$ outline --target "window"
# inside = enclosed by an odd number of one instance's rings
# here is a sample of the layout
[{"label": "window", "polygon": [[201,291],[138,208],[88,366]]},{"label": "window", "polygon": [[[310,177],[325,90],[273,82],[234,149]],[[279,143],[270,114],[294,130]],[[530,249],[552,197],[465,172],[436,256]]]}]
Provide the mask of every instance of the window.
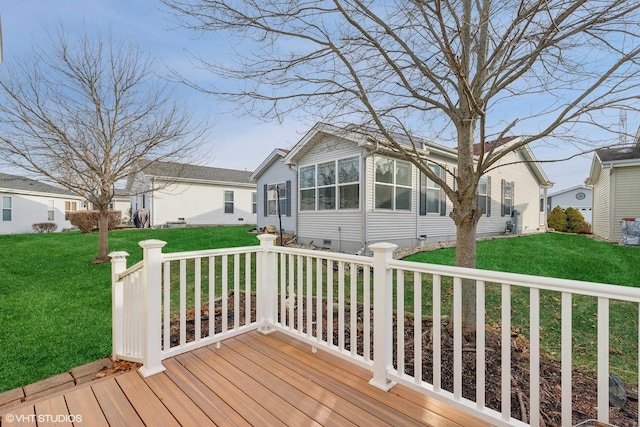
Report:
[{"label": "window", "polygon": [[77,202],[73,201],[65,201],[65,220],[68,220],[68,212],[76,211],[77,209]]},{"label": "window", "polygon": [[[428,177],[426,181],[427,201],[426,206],[427,213],[440,213],[441,208],[440,204],[441,196],[441,189],[439,185],[430,179]],[[429,164],[428,166],[436,176],[441,176],[441,167],[437,165],[433,164]]]},{"label": "window", "polygon": [[311,211],[316,209],[315,185],[316,185],[315,165],[310,166],[306,166],[300,169],[300,211]]},{"label": "window", "polygon": [[114,202],[110,202],[108,206],[108,210],[114,210],[115,208],[115,204]]},{"label": "window", "polygon": [[12,221],[12,197],[8,196],[3,196],[2,199],[2,220],[3,222],[7,222]]},{"label": "window", "polygon": [[491,180],[490,177],[481,177],[478,183],[477,194],[477,204],[478,208],[482,209],[484,214],[489,217],[491,214],[491,200],[490,196],[491,190],[490,184]]},{"label": "window", "polygon": [[255,214],[257,213],[257,192],[252,192],[252,213]]},{"label": "window", "polygon": [[502,211],[501,216],[511,216],[513,208],[514,183],[509,181],[502,180]]},{"label": "window", "polygon": [[48,200],[47,205],[47,220],[49,221],[53,221],[55,220],[54,200]]},{"label": "window", "polygon": [[300,211],[359,209],[360,174],[359,173],[360,160],[358,156],[307,166],[300,168]]},{"label": "window", "polygon": [[227,213],[234,213],[234,192],[232,191],[225,191],[224,194],[224,212]]},{"label": "window", "polygon": [[287,190],[285,183],[279,183],[275,184],[269,184],[267,187],[267,216],[276,216],[279,214],[286,215],[287,209],[286,210],[288,197]]},{"label": "window", "polygon": [[412,167],[410,163],[398,160],[394,160],[385,158],[377,158],[375,161],[375,207],[379,209],[411,210],[411,201]]},{"label": "window", "polygon": [[338,173],[338,191],[339,209],[359,209],[359,191],[360,187],[359,182],[359,157],[351,157],[353,158],[342,159],[337,161]]}]

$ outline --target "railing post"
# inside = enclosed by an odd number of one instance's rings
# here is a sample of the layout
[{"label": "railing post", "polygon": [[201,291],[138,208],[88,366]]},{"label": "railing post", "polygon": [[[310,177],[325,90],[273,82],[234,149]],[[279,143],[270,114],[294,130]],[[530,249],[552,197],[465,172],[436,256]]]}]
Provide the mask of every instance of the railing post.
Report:
[{"label": "railing post", "polygon": [[393,251],[399,246],[389,243],[376,243],[368,247],[373,252],[374,286],[373,306],[374,314],[374,337],[373,378],[368,382],[386,392],[396,384],[387,378],[387,374],[393,365],[392,353],[393,341],[393,304],[392,271],[388,266],[388,262],[392,259]]},{"label": "railing post", "polygon": [[124,292],[123,287],[123,282],[118,279],[118,275],[122,272],[126,270],[127,258],[130,255],[124,251],[117,251],[109,254],[111,259],[112,281],[112,357],[114,361],[118,360],[118,354],[121,354],[123,350],[123,296]]},{"label": "railing post", "polygon": [[162,324],[161,320],[162,306],[161,288],[162,268],[162,249],[167,243],[159,240],[146,240],[138,243],[143,249],[143,274],[144,298],[142,303],[143,317],[143,365],[140,369],[141,374],[145,377],[164,371],[165,369],[161,362],[161,342]]},{"label": "railing post", "polygon": [[277,280],[276,255],[272,250],[277,236],[265,233],[257,236],[261,243],[260,261],[257,264],[257,288],[256,292],[257,304],[257,320],[260,325],[258,330],[265,335],[276,331],[272,326],[275,322],[275,309],[277,298],[277,288],[275,282]]}]

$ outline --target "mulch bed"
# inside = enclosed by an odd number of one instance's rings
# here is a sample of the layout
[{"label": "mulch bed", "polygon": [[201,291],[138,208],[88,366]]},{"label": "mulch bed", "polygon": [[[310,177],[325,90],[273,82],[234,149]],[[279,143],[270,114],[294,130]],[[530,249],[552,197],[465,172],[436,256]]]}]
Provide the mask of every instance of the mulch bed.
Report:
[{"label": "mulch bed", "polygon": [[[511,372],[512,378],[511,417],[527,422],[529,418],[529,348],[528,341],[523,335],[511,333]],[[542,355],[540,363],[541,426],[559,426],[561,422],[561,366],[559,361],[546,359]],[[489,325],[486,332],[485,373],[485,394],[486,406],[497,411],[501,410],[501,339],[499,325]],[[597,418],[597,392],[595,372],[574,370],[572,386],[573,410],[573,425]],[[453,338],[451,325],[444,320],[441,330],[441,383],[441,389],[453,392]],[[625,385],[628,398],[624,407],[610,407],[609,423],[618,426],[638,426],[637,388],[633,385]],[[476,387],[476,350],[471,346],[463,349],[463,397],[475,401]],[[432,321],[426,318],[422,323],[422,379],[431,383],[433,378],[432,339]],[[413,318],[404,318],[405,344],[405,373],[414,376]],[[203,338],[209,336],[209,307],[206,303],[201,310],[201,334]],[[179,318],[171,318],[171,347],[180,344]],[[222,308],[219,300],[214,309],[214,324],[216,334],[222,331]],[[194,310],[187,313],[187,342],[194,340]],[[228,300],[228,329],[233,328],[234,314],[233,295]],[[350,343],[349,326],[350,314],[347,307],[345,314],[345,346],[348,350]],[[338,345],[338,322],[337,307],[334,307],[333,338],[334,344]],[[240,294],[240,325],[244,324],[245,314],[244,294]],[[323,310],[323,337],[327,338],[326,306]],[[358,333],[358,354],[363,353],[363,335]],[[362,311],[358,310],[358,325],[363,324]],[[394,338],[398,321],[394,318]],[[255,307],[255,297],[252,297],[251,307]],[[297,323],[297,312],[291,321]],[[251,320],[255,320],[255,312],[251,312]],[[396,343],[394,339],[394,360]],[[370,343],[373,347],[373,336]]]}]

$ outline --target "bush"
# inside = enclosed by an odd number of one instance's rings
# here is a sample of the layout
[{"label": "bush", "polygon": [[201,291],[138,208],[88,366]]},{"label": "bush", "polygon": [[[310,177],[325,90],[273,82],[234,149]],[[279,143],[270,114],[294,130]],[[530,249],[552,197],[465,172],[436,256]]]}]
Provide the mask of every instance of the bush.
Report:
[{"label": "bush", "polygon": [[579,229],[576,232],[579,234],[591,234],[592,230],[591,228],[591,224],[590,224],[586,222],[582,222],[580,225]]},{"label": "bush", "polygon": [[[76,226],[83,233],[89,233],[98,229],[99,221],[99,211],[95,210],[89,211],[73,211],[67,212],[67,216],[72,225]],[[108,211],[108,230],[114,230],[121,222],[121,211]]]},{"label": "bush", "polygon": [[548,216],[547,221],[549,227],[561,232],[565,232],[567,227],[567,221],[566,216],[564,210],[560,206],[556,206],[551,212]]},{"label": "bush", "polygon": [[49,222],[46,222],[42,223],[36,223],[32,225],[32,228],[34,232],[39,233],[49,233],[53,232],[57,230],[57,226],[55,223]]},{"label": "bush", "polygon": [[570,233],[578,233],[584,223],[584,216],[580,212],[580,211],[572,207],[568,207],[565,211],[566,223],[566,231]]}]

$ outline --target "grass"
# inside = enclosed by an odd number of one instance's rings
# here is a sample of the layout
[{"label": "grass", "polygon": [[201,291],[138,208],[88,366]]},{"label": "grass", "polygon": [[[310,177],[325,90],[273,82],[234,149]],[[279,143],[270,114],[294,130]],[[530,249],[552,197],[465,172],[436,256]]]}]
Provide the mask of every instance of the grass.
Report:
[{"label": "grass", "polygon": [[[622,246],[597,241],[585,236],[548,233],[510,239],[498,239],[479,242],[477,248],[477,267],[484,269],[636,287],[640,287],[640,248]],[[628,381],[637,381],[638,351],[638,304],[615,301],[610,302],[610,357],[611,371]],[[597,337],[597,298],[576,295],[572,300],[572,320],[574,365],[590,370],[595,369]],[[541,347],[546,356],[552,359],[560,360],[561,326],[561,296],[559,292],[541,291]],[[512,291],[512,324],[517,331],[528,337],[529,318],[529,290],[515,287]],[[406,260],[438,264],[455,265],[455,249],[442,249],[412,255]],[[487,323],[500,323],[500,287],[496,284],[487,284]]]},{"label": "grass", "polygon": [[[0,258],[0,392],[11,389],[67,371],[72,368],[108,356],[111,352],[111,300],[110,265],[92,265],[91,261],[97,250],[97,234],[58,233],[47,234],[0,235],[2,254]],[[259,243],[255,235],[247,233],[248,227],[204,228],[112,231],[109,236],[111,251],[124,250],[130,254],[128,266],[142,259],[142,251],[137,242],[147,239],[160,239],[168,242],[163,251],[169,252],[252,245]]]},{"label": "grass", "polygon": [[[92,265],[91,260],[97,251],[97,234],[59,233],[53,234],[6,235],[0,237],[3,255],[0,259],[0,392],[55,375],[82,364],[105,357],[111,353],[111,298],[110,265]],[[478,244],[478,268],[640,287],[640,248],[623,247],[578,236],[547,233],[519,238],[484,241]],[[247,233],[248,227],[219,227],[153,230],[131,230],[110,232],[110,247],[112,251],[123,250],[130,254],[128,266],[142,259],[142,251],[137,242],[147,239],[159,239],[169,242],[162,251],[173,252],[240,246],[258,245],[256,235]],[[611,316],[611,361],[614,371],[630,382],[637,374],[637,360],[638,306],[612,303]],[[577,297],[573,300],[574,348],[577,365],[589,367],[595,353],[595,298]],[[544,350],[549,357],[559,358],[560,329],[559,325],[560,295],[556,292],[542,292],[541,322]],[[515,288],[512,297],[513,324],[526,335],[528,326],[528,293]],[[409,259],[415,261],[454,265],[455,249],[442,249],[413,255]],[[500,306],[499,287],[488,283],[487,303],[495,308]],[[423,277],[424,290],[423,303],[424,314],[430,314],[429,277]],[[489,309],[487,323],[500,322],[499,309]],[[206,286],[207,261],[203,259],[203,303],[209,291]],[[405,279],[405,296],[411,297],[412,277]],[[451,286],[445,282],[442,295],[450,302]],[[219,279],[221,268],[217,264],[215,276]],[[337,291],[337,281],[334,276],[334,296]],[[344,286],[348,293],[349,285],[348,277]],[[172,276],[177,275],[177,266],[172,271]]]}]

